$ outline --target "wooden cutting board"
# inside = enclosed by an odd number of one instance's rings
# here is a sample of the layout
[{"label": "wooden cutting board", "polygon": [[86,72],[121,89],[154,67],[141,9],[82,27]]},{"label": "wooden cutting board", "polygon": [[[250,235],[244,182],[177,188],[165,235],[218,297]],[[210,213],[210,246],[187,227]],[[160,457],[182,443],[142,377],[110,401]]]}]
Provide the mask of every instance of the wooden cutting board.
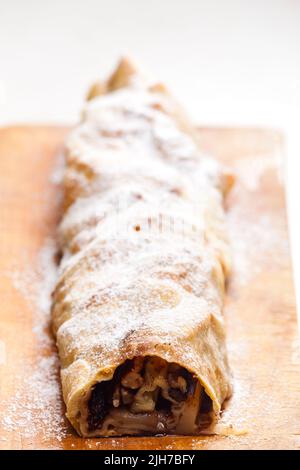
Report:
[{"label": "wooden cutting board", "polygon": [[0,410],[0,447],[6,449],[56,448],[67,449],[197,449],[300,448],[300,353],[286,217],[285,199],[281,169],[282,140],[279,134],[270,130],[240,129],[199,129],[204,150],[214,154],[222,161],[232,166],[237,175],[237,184],[228,199],[228,223],[234,257],[234,268],[228,287],[226,310],[229,355],[234,377],[234,395],[226,405],[215,436],[181,437],[83,439],[78,437],[65,419],[58,375],[58,363],[54,343],[49,331],[49,289],[55,275],[53,260],[55,245],[53,239],[60,212],[60,160],[66,129],[45,127],[15,127],[0,130],[0,363],[1,385]]}]

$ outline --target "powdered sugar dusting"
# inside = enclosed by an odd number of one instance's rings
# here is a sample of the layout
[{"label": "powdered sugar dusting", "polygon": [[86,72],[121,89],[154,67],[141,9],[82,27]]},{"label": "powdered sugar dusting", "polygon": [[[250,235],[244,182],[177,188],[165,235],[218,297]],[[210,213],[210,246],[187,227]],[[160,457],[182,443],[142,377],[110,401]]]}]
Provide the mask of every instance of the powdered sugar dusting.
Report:
[{"label": "powdered sugar dusting", "polygon": [[[230,241],[232,247],[233,265],[233,273],[236,285],[244,285],[248,283],[250,279],[261,273],[272,258],[274,264],[281,262],[289,258],[289,242],[286,234],[285,217],[285,213],[279,218],[277,213],[270,211],[263,213],[255,208],[259,204],[262,179],[267,171],[273,171],[277,175],[277,165],[275,160],[272,165],[267,157],[267,164],[261,163],[258,171],[250,176],[247,184],[245,180],[249,166],[246,159],[244,168],[242,158],[236,170],[237,180],[231,196],[233,201],[227,215],[227,224]],[[281,253],[281,256],[274,257],[274,253]]]},{"label": "powdered sugar dusting", "polygon": [[5,405],[5,412],[0,417],[3,428],[7,431],[12,431],[22,436],[22,439],[38,437],[43,441],[52,440],[56,440],[60,441],[66,433],[66,429],[63,417],[63,412],[57,374],[58,366],[57,357],[53,354],[48,357],[40,357],[35,364],[31,366],[25,362],[24,367],[23,376],[18,378],[18,390]]},{"label": "powdered sugar dusting", "polygon": [[38,253],[36,262],[25,265],[22,271],[13,271],[7,274],[10,278],[15,288],[25,300],[32,313],[32,328],[35,340],[31,354],[25,355],[22,360],[22,373],[14,378],[17,385],[16,393],[7,400],[0,415],[0,421],[2,429],[7,432],[13,432],[23,440],[39,437],[42,442],[53,445],[64,437],[67,429],[64,417],[64,413],[59,382],[59,363],[50,329],[50,316],[51,294],[57,276],[55,260],[56,246],[55,240],[48,238]]},{"label": "powdered sugar dusting", "polygon": [[261,183],[261,179],[265,174],[269,170],[274,170],[275,168],[277,174],[280,181],[281,173],[279,170],[282,163],[277,154],[275,159],[273,154],[267,154],[265,155],[257,155],[250,158],[245,158],[238,161],[235,167],[236,172],[240,181],[248,191],[254,192],[258,190]]}]

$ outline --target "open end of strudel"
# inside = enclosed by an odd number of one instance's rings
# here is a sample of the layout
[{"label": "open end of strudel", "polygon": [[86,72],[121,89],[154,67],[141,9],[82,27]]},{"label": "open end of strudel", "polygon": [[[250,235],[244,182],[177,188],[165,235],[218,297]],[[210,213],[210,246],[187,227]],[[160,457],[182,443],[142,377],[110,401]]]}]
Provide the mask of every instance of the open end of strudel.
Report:
[{"label": "open end of strudel", "polygon": [[132,360],[128,360],[117,368],[112,379],[107,381],[103,381],[93,385],[82,401],[79,414],[79,426],[82,434],[88,436],[100,436],[162,434],[179,434],[190,435],[194,434],[211,420],[212,403],[197,379],[186,369],[174,363],[168,363],[164,360],[154,356],[136,357]]}]

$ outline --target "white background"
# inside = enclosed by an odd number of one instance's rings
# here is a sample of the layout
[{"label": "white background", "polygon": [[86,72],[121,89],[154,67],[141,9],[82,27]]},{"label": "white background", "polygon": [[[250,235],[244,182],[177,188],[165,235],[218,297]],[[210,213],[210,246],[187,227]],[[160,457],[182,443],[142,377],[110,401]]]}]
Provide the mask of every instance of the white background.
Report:
[{"label": "white background", "polygon": [[273,126],[285,131],[287,138],[288,169],[287,178],[290,225],[298,298],[300,298],[300,226],[298,212],[300,201],[300,179],[299,175],[300,137],[300,0],[62,0],[0,0],[0,125],[20,123],[71,123],[76,122],[88,85],[98,77],[106,76],[122,53],[128,54],[153,76],[165,81],[199,124]]}]

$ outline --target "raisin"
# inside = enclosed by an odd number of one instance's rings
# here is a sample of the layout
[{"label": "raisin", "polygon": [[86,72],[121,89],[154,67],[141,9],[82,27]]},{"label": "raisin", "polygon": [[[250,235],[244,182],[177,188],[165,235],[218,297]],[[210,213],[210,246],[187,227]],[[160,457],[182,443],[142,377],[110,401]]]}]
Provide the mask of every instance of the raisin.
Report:
[{"label": "raisin", "polygon": [[88,408],[89,412],[88,417],[88,427],[90,432],[91,432],[99,428],[101,424],[108,412],[110,407],[109,400],[109,391],[111,387],[111,381],[107,382],[103,382],[96,384],[92,390],[90,399],[88,403]]}]

